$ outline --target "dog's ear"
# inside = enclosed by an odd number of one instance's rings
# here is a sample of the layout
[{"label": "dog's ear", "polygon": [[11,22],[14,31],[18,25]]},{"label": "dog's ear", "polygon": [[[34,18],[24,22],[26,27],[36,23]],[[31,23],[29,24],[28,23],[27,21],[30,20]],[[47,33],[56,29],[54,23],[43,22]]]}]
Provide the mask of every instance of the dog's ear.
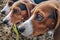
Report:
[{"label": "dog's ear", "polygon": [[27,10],[26,5],[22,3],[20,3],[19,8],[22,10]]},{"label": "dog's ear", "polygon": [[30,8],[31,6],[31,10],[32,9],[37,5],[35,4],[31,4]]},{"label": "dog's ear", "polygon": [[30,10],[30,17],[32,14],[32,12],[31,12],[34,8],[36,5],[37,4],[31,4],[33,3],[29,4],[29,2],[27,6],[28,14]]},{"label": "dog's ear", "polygon": [[10,7],[14,4],[13,3],[12,1],[9,1],[8,4]]},{"label": "dog's ear", "polygon": [[13,1],[9,0],[8,3],[9,6],[12,6],[13,3],[19,0],[11,0]]},{"label": "dog's ear", "polygon": [[31,8],[32,7],[31,13],[32,15],[35,10],[35,8],[36,4],[32,4]]},{"label": "dog's ear", "polygon": [[54,7],[51,11],[49,16],[47,17],[55,20],[57,19],[57,9],[54,9]]},{"label": "dog's ear", "polygon": [[19,1],[17,0],[13,0],[13,2]]}]

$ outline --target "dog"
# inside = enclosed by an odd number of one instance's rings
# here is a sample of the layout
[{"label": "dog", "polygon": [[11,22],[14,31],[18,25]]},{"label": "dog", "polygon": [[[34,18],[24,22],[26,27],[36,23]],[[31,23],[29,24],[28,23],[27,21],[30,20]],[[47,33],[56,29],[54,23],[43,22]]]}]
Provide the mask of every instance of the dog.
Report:
[{"label": "dog", "polygon": [[34,37],[45,34],[46,32],[50,30],[57,29],[58,26],[60,22],[59,20],[60,18],[59,19],[60,15],[59,12],[60,14],[60,7],[59,2],[55,1],[46,1],[44,2],[43,2],[37,5],[31,12],[32,14],[30,18],[18,26],[18,30],[20,31],[23,30],[21,34],[26,37],[30,37],[28,36]]},{"label": "dog", "polygon": [[36,5],[28,2],[24,2],[18,1],[16,2],[12,5],[10,9],[10,13],[3,19],[3,23],[10,25],[17,24],[20,22],[21,22],[26,20],[30,17],[31,11],[35,6]]}]

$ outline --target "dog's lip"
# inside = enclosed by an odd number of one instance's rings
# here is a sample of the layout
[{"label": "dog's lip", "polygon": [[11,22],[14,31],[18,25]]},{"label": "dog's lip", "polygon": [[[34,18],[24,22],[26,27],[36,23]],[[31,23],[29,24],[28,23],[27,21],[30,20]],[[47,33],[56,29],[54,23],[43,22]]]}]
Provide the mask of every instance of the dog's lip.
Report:
[{"label": "dog's lip", "polygon": [[15,26],[17,26],[21,23],[19,22],[15,24],[17,25]]},{"label": "dog's lip", "polygon": [[22,21],[17,23],[16,24],[17,28],[21,23],[24,23]]}]

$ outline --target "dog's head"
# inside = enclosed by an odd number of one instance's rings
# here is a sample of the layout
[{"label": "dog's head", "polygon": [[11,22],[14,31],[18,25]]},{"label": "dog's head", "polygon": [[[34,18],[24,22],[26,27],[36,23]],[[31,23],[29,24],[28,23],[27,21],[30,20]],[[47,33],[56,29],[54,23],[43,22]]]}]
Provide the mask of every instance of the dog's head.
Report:
[{"label": "dog's head", "polygon": [[58,11],[59,7],[58,2],[54,1],[45,1],[47,2],[43,2],[36,6],[32,11],[33,14],[32,15],[29,19],[20,25],[19,24],[18,29],[20,32],[22,28],[25,28],[24,32],[22,32],[22,35],[27,36],[28,36],[32,35],[33,37],[36,36],[46,33],[48,30],[54,29],[56,25],[58,20],[58,16],[59,12]]},{"label": "dog's head", "polygon": [[8,0],[8,2],[7,3],[1,11],[2,14],[6,14],[6,15],[10,12],[10,8],[13,4],[14,3],[19,0]]},{"label": "dog's head", "polygon": [[28,2],[23,2],[17,1],[19,2],[14,3],[10,9],[10,12],[3,20],[4,23],[7,24],[11,25],[16,24],[23,21],[27,20],[30,16],[31,12],[31,11],[34,7],[36,5]]}]

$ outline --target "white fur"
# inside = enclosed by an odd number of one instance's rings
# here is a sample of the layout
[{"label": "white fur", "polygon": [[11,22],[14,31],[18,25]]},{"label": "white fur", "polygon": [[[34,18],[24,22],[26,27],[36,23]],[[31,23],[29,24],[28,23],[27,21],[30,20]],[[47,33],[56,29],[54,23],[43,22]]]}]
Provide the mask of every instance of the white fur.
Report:
[{"label": "white fur", "polygon": [[31,22],[29,23],[28,21],[27,24],[25,24],[24,28],[25,26],[25,30],[22,34],[22,35],[27,36],[31,35],[33,32],[33,28]]},{"label": "white fur", "polygon": [[3,20],[3,21],[8,20],[8,24],[11,25],[12,25],[12,22],[10,20],[11,16],[10,18],[12,10]]},{"label": "white fur", "polygon": [[48,33],[49,35],[53,35],[54,33],[54,31],[53,30],[49,30]]},{"label": "white fur", "polygon": [[54,30],[49,30],[47,35],[48,35],[47,39],[54,40],[54,36],[53,36],[54,34]]},{"label": "white fur", "polygon": [[5,11],[6,16],[10,11],[10,7],[8,6],[8,2],[5,7],[1,10],[2,11],[0,12]]},{"label": "white fur", "polygon": [[25,27],[25,31],[21,34],[26,37],[30,36],[33,32],[33,26],[31,21],[34,16],[33,14],[29,19],[20,25],[19,24],[18,29],[22,27]]}]

